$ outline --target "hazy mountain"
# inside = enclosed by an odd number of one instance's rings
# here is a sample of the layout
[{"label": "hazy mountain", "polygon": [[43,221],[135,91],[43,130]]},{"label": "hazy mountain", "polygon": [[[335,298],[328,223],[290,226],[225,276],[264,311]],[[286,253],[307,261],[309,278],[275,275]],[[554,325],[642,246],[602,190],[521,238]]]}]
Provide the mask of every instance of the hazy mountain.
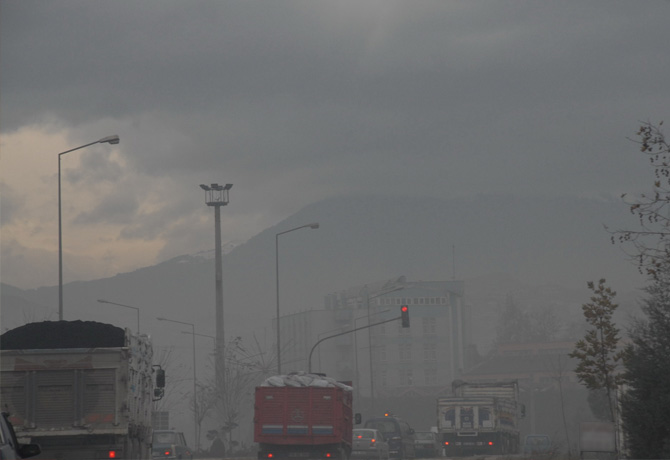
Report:
[{"label": "hazy mountain", "polygon": [[[472,305],[476,322],[475,339],[483,345],[489,342],[494,311],[510,294],[528,307],[543,302],[561,309],[588,301],[587,281],[606,277],[614,289],[627,296],[644,282],[618,246],[612,245],[604,225],[614,228],[635,225],[626,207],[619,200],[497,196],[445,200],[368,196],[350,196],[316,202],[243,244],[233,246],[223,258],[224,309],[226,335],[245,335],[252,331],[264,341],[271,343],[270,325],[276,309],[275,234],[312,222],[320,222],[320,229],[302,229],[279,236],[280,307],[282,314],[323,307],[323,295],[346,288],[404,275],[409,280],[466,279],[465,300]],[[156,342],[188,348],[190,337],[178,333],[190,327],[157,322],[157,316],[194,323],[199,334],[214,335],[214,260],[210,253],[180,256],[159,264],[101,280],[67,283],[64,287],[64,319],[96,320],[136,328],[135,311],[96,302],[99,298],[141,308],[141,331],[153,334]],[[2,285],[2,330],[14,327],[28,320],[57,318],[58,286],[24,290]]]}]

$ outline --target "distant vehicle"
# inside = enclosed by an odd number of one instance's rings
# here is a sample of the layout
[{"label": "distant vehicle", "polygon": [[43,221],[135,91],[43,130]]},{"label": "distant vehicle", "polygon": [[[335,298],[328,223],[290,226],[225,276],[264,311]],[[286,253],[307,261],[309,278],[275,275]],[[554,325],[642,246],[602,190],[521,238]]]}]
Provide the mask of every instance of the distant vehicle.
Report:
[{"label": "distant vehicle", "polygon": [[535,434],[537,435],[528,435],[525,437],[523,451],[524,455],[535,455],[550,454],[552,451],[552,444],[549,435]]},{"label": "distant vehicle", "polygon": [[192,459],[193,457],[192,451],[188,446],[182,432],[171,430],[153,430],[153,438],[152,457],[155,459],[159,458],[172,459]]},{"label": "distant vehicle", "polygon": [[20,444],[17,439],[12,425],[6,412],[2,412],[0,420],[0,459],[14,460],[32,457],[42,453],[38,444]]},{"label": "distant vehicle", "polygon": [[521,446],[519,427],[519,420],[524,414],[524,407],[519,401],[517,380],[490,382],[466,382],[456,379],[452,384],[452,396],[437,398],[438,433],[444,446],[444,456],[449,457],[480,455],[499,455],[518,454]]},{"label": "distant vehicle", "polygon": [[379,430],[368,428],[353,429],[353,437],[351,458],[359,458],[373,460],[389,460],[389,448],[388,444],[385,440],[383,435]]},{"label": "distant vehicle", "polygon": [[431,431],[417,431],[414,433],[415,441],[415,452],[417,458],[434,458],[442,456],[442,446],[436,433]]},{"label": "distant vehicle", "polygon": [[409,425],[406,421],[387,413],[386,416],[369,419],[365,422],[364,427],[377,429],[383,434],[385,439],[389,446],[389,451],[390,457],[402,459],[402,460],[415,458],[414,430]]}]

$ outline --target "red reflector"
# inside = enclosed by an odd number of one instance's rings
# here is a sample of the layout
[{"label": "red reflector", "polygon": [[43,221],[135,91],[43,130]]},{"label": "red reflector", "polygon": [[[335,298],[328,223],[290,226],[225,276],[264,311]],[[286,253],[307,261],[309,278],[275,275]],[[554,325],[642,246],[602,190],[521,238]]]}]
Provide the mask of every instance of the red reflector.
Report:
[{"label": "red reflector", "polygon": [[449,445],[449,442],[447,441],[444,442],[445,445]]},{"label": "red reflector", "polygon": [[331,457],[331,453],[326,453],[326,457],[329,458]]},{"label": "red reflector", "polygon": [[494,443],[491,441],[489,441],[488,444],[490,446],[492,446]]},{"label": "red reflector", "polygon": [[165,456],[169,456],[171,453],[171,451],[170,450],[166,450],[164,453]]},{"label": "red reflector", "polygon": [[271,453],[270,452],[267,456],[269,457],[267,458],[273,458],[273,454]]},{"label": "red reflector", "polygon": [[116,458],[116,452],[112,450],[113,451],[109,451],[108,456],[108,458]]},{"label": "red reflector", "polygon": [[375,438],[371,439],[371,443],[373,443],[373,444],[377,441],[374,439]]}]

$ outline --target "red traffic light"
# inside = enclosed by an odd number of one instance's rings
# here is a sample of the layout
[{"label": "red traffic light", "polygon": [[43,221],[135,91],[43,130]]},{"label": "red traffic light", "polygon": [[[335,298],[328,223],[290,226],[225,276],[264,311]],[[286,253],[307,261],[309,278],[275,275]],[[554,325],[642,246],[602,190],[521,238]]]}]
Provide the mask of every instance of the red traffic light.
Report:
[{"label": "red traffic light", "polygon": [[401,324],[403,328],[407,328],[410,327],[409,310],[407,305],[402,305],[401,308]]}]

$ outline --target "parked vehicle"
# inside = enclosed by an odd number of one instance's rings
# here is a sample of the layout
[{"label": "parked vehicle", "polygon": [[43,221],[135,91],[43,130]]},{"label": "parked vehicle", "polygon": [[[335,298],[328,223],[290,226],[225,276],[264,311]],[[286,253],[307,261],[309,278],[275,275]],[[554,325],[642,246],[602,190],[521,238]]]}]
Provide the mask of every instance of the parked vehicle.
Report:
[{"label": "parked vehicle", "polygon": [[[152,366],[152,345],[147,335],[136,336],[127,330],[103,323],[76,321],[46,321],[27,324],[6,332],[0,336],[0,383],[3,407],[7,407],[18,438],[40,445],[43,457],[72,460],[99,458],[150,459],[152,433],[151,420],[152,400],[163,395],[164,373]],[[154,390],[154,375],[158,375],[156,388]]]},{"label": "parked vehicle", "polygon": [[269,459],[278,460],[299,458],[345,460],[350,457],[352,449],[352,433],[354,421],[352,411],[352,387],[321,375],[301,373],[270,377],[255,389],[254,428],[254,442],[259,443],[258,459]]},{"label": "parked vehicle", "polygon": [[442,446],[436,433],[431,431],[415,431],[414,435],[415,439],[415,452],[417,458],[434,458],[442,456]]},{"label": "parked vehicle", "polygon": [[444,447],[444,454],[448,457],[482,454],[487,455],[505,455],[518,453],[520,447],[519,418],[524,415],[523,405],[518,403],[518,384],[516,380],[485,383],[470,383],[458,380],[452,383],[453,396],[437,398],[437,422],[438,432]]},{"label": "parked vehicle", "polygon": [[524,438],[523,455],[547,455],[552,453],[553,448],[550,437],[548,435],[538,434],[528,435]]},{"label": "parked vehicle", "polygon": [[6,412],[2,412],[0,419],[0,459],[7,460],[14,460],[32,457],[40,454],[41,451],[39,445],[35,444],[20,444],[17,439],[12,425]]},{"label": "parked vehicle", "polygon": [[358,428],[353,430],[353,438],[351,458],[359,458],[371,460],[389,460],[389,447],[387,442],[385,441],[382,433],[375,429],[365,428]]},{"label": "parked vehicle", "polygon": [[389,445],[390,458],[411,459],[415,458],[415,446],[414,431],[407,422],[397,417],[390,414],[386,414],[382,417],[367,419],[364,425],[365,428],[374,428],[382,432],[386,441]]},{"label": "parked vehicle", "polygon": [[153,430],[152,456],[154,459],[158,458],[171,459],[192,459],[193,455],[192,450],[187,445],[183,432],[171,430]]}]

